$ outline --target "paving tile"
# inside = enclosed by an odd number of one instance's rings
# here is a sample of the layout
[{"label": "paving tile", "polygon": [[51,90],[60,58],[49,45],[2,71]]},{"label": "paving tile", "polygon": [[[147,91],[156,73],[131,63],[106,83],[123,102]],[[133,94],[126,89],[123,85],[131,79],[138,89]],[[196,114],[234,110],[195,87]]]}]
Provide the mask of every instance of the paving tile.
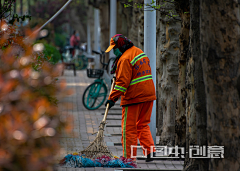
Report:
[{"label": "paving tile", "polygon": [[168,169],[164,166],[166,165],[156,165],[157,169]]},{"label": "paving tile", "polygon": [[112,168],[104,168],[104,171],[114,171],[116,169]]},{"label": "paving tile", "polygon": [[153,164],[147,164],[148,168],[151,169],[157,169],[157,165],[155,163]]},{"label": "paving tile", "polygon": [[[62,157],[69,153],[75,152],[79,152],[86,148],[96,137],[96,134],[92,135],[92,133],[98,131],[99,125],[102,120],[105,107],[101,106],[98,110],[90,111],[84,108],[82,104],[82,95],[87,86],[95,80],[89,79],[86,75],[86,71],[77,71],[77,77],[73,77],[72,70],[66,70],[63,77],[60,77],[60,79],[66,79],[67,83],[84,83],[84,86],[70,86],[75,92],[75,94],[71,96],[64,99],[65,102],[69,102],[74,105],[68,105],[69,109],[60,110],[63,120],[73,115],[74,119],[72,122],[74,128],[70,134],[62,133],[60,141],[60,145],[64,150],[58,157]],[[122,130],[121,127],[105,127],[104,135],[105,134],[104,140],[108,147],[111,152],[118,157],[122,156],[122,146],[114,146],[114,143],[121,143],[121,136],[111,136],[114,134],[121,134]],[[137,163],[138,168],[153,169],[170,169],[171,167],[178,168],[182,167],[183,162],[179,161],[167,162],[163,161],[155,161],[152,163],[147,163],[147,164],[143,162]],[[121,120],[114,120],[116,119],[120,119],[122,118],[121,114],[122,112],[119,106],[120,102],[117,102],[115,106],[111,109],[111,113],[121,115],[108,115],[107,125],[121,125]],[[74,170],[81,171],[85,170],[89,171],[98,170],[109,171],[113,171],[116,169],[123,170],[120,168],[77,168],[61,167],[57,167],[57,170],[64,171],[70,171]],[[142,150],[141,149],[137,150],[137,155],[142,155]],[[160,137],[156,136],[158,142]],[[106,134],[111,135],[106,137]]]},{"label": "paving tile", "polygon": [[76,168],[76,171],[85,171],[85,168]]},{"label": "paving tile", "polygon": [[57,169],[59,170],[57,171],[67,171],[67,168],[61,167]]},{"label": "paving tile", "polygon": [[175,168],[178,169],[183,169],[183,165],[178,164],[174,164]]},{"label": "paving tile", "polygon": [[169,164],[165,164],[165,167],[168,169],[177,169],[173,166],[175,165]]},{"label": "paving tile", "polygon": [[165,164],[169,164],[167,165],[171,164],[172,166],[172,161],[171,161],[166,160],[162,162]]},{"label": "paving tile", "polygon": [[147,169],[149,167],[145,164],[137,164],[138,168],[146,169],[145,168]]},{"label": "paving tile", "polygon": [[85,171],[95,171],[95,168],[85,168]]},{"label": "paving tile", "polygon": [[58,166],[56,167],[54,167],[54,171],[66,171],[66,169],[62,167]]}]

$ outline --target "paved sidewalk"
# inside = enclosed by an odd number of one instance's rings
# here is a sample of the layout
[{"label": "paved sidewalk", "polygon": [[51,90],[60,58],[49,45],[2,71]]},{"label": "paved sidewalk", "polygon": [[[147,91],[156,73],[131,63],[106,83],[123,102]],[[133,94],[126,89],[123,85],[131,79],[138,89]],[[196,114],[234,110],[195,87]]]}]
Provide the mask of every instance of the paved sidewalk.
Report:
[{"label": "paved sidewalk", "polygon": [[[57,160],[63,159],[66,154],[70,154],[75,152],[79,152],[86,148],[95,138],[96,134],[93,135],[91,134],[98,131],[98,127],[100,123],[103,118],[103,114],[105,111],[105,107],[104,105],[97,110],[92,111],[85,109],[82,103],[82,96],[84,91],[88,85],[92,83],[95,79],[89,79],[86,74],[86,71],[77,71],[77,75],[75,78],[72,70],[65,70],[64,75],[59,79],[65,79],[67,82],[67,87],[73,89],[75,93],[71,96],[64,100],[73,104],[73,106],[69,105],[69,109],[61,112],[61,117],[64,118],[70,116],[74,117],[72,125],[73,125],[73,131],[69,134],[62,134],[60,141],[60,145],[62,146],[61,155],[57,157]],[[121,135],[121,108],[118,102],[109,112],[107,119],[107,124],[104,133],[105,136],[104,139],[111,152],[118,157],[122,156]],[[107,171],[122,170],[182,170],[183,166],[183,161],[158,160],[148,163],[143,160],[137,160],[137,164],[138,168],[133,169],[113,168],[102,168],[98,167],[88,168],[75,168],[63,167],[56,165],[55,171]],[[143,155],[142,150],[139,149],[137,153],[139,155]],[[159,138],[157,137],[157,143]]]}]

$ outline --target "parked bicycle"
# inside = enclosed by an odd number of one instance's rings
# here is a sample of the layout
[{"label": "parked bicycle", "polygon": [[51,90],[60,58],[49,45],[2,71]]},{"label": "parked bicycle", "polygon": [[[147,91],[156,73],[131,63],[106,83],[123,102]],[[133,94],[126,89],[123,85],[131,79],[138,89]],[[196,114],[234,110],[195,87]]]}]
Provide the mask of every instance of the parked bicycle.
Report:
[{"label": "parked bicycle", "polygon": [[104,63],[105,61],[105,56],[104,52],[100,52],[102,53],[93,50],[92,52],[97,54],[100,55],[100,62],[102,65],[102,69],[87,69],[87,76],[90,78],[98,78],[92,84],[87,87],[83,94],[82,100],[84,107],[90,110],[94,110],[99,108],[104,102],[106,99],[108,90],[103,78],[104,70],[107,70],[108,72],[108,68],[110,61],[115,59],[115,57],[109,59],[108,62],[109,63]]},{"label": "parked bicycle", "polygon": [[[84,55],[83,54],[82,49],[78,47],[66,46],[65,49],[65,53],[62,54],[65,62],[71,62],[75,64],[77,70],[82,70],[87,68],[88,64],[88,60],[86,56]],[[75,53],[73,57],[72,55],[72,51],[75,50]]]}]

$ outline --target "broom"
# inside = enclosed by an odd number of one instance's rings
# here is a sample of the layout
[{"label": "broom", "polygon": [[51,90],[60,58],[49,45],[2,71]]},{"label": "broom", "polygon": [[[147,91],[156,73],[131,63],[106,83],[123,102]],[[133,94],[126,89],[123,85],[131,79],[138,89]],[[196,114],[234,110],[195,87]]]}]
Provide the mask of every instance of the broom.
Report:
[{"label": "broom", "polygon": [[[104,140],[103,134],[105,125],[106,124],[106,120],[109,108],[109,104],[107,104],[105,111],[105,113],[103,119],[100,124],[99,129],[99,130],[95,139],[85,150],[81,151],[81,154],[83,154],[88,158],[93,158],[102,157],[103,155],[108,156],[111,158],[113,157],[112,153],[108,150],[108,148],[105,143]],[[115,79],[113,76],[113,81],[111,85],[111,86],[110,95],[112,91],[115,83]]]}]

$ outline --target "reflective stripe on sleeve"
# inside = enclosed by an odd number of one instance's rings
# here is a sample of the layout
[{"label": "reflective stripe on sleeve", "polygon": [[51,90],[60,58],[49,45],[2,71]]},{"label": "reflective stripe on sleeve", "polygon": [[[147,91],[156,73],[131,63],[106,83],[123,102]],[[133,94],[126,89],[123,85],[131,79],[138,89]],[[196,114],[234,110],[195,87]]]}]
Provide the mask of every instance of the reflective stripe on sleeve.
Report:
[{"label": "reflective stripe on sleeve", "polygon": [[127,89],[123,87],[117,85],[116,84],[114,89],[117,90],[124,92],[126,92]]},{"label": "reflective stripe on sleeve", "polygon": [[130,86],[135,84],[141,82],[152,79],[152,75],[147,75],[145,76],[144,76],[134,79],[130,82]]},{"label": "reflective stripe on sleeve", "polygon": [[135,57],[134,58],[134,59],[130,62],[132,66],[139,60],[145,57],[146,57],[148,56],[144,53],[142,53],[140,54]]}]

